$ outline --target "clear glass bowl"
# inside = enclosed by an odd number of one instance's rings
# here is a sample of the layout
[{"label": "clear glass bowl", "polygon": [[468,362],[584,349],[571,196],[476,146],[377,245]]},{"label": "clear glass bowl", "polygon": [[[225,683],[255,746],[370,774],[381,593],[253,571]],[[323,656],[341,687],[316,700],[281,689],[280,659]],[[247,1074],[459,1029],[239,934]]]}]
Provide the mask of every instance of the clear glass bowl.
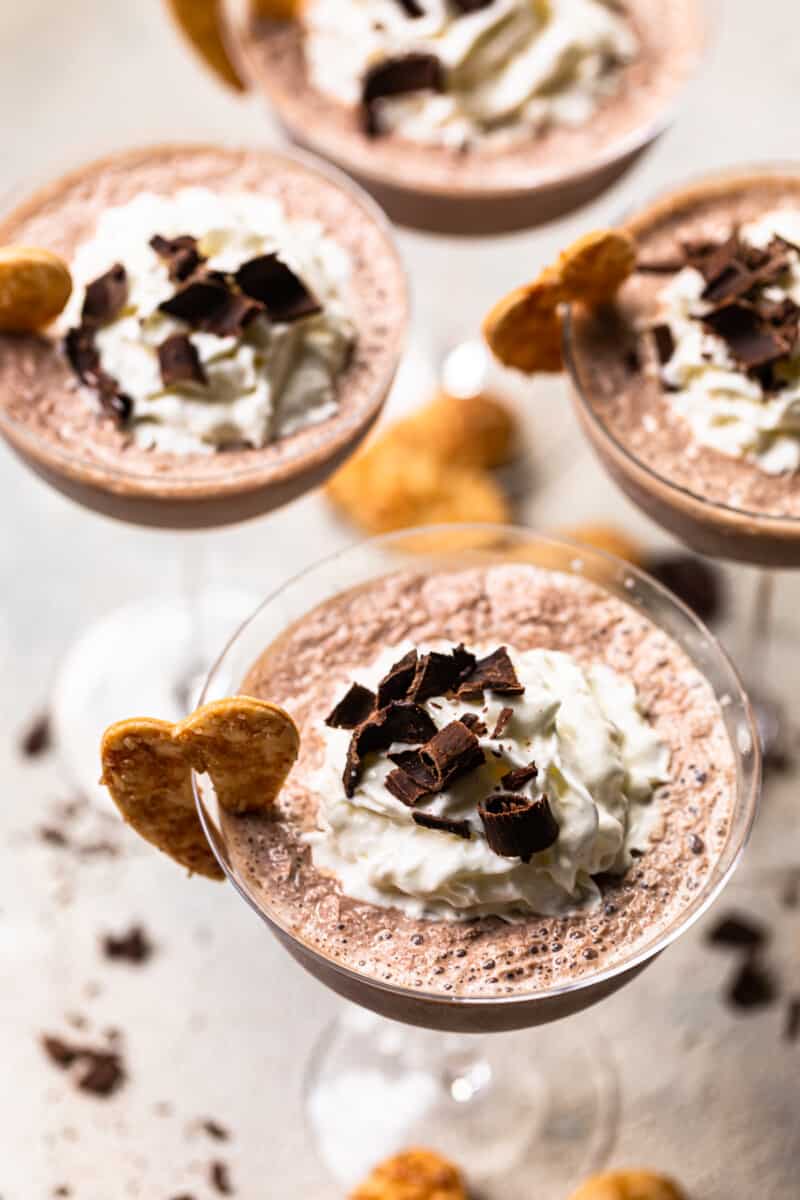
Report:
[{"label": "clear glass bowl", "polygon": [[524,994],[488,998],[439,994],[393,985],[343,965],[291,930],[238,870],[230,855],[224,826],[210,779],[194,777],[196,801],[205,832],[230,882],[288,950],[310,972],[335,991],[366,1008],[406,1023],[456,1032],[484,1032],[525,1028],[574,1013],[617,989],[695,923],[724,887],[739,859],[755,818],[760,787],[760,752],[751,710],[732,663],[710,633],[681,602],[648,576],[611,557],[569,542],[543,538],[520,528],[476,525],[429,528],[380,537],[338,553],[305,571],[268,597],[230,642],[210,673],[200,702],[206,702],[235,693],[262,652],[309,611],[342,591],[368,585],[406,568],[425,573],[502,563],[518,557],[598,584],[648,618],[681,646],[717,695],[735,757],[736,793],[726,844],[705,886],[678,916],[646,937],[621,962],[568,984]]}]

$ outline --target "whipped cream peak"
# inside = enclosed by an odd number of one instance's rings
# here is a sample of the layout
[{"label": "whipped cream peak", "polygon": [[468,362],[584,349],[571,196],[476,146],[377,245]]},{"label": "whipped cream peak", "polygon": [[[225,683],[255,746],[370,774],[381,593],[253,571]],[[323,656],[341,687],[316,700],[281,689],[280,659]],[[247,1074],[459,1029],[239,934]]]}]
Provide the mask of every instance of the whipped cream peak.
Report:
[{"label": "whipped cream peak", "polygon": [[[88,288],[113,268],[123,268],[127,290],[123,307],[91,331],[91,353],[98,355],[91,374],[115,381],[126,402],[126,426],[137,446],[175,453],[209,453],[229,445],[259,447],[333,415],[336,410],[336,379],[346,366],[355,335],[346,300],[351,265],[347,255],[316,221],[290,219],[277,200],[252,193],[219,193],[203,187],[185,187],[168,196],[142,192],[126,204],[104,209],[91,238],[78,247],[71,266],[75,288],[62,320],[64,329],[80,328]],[[164,311],[188,280],[195,252],[213,284],[235,276],[247,264],[272,265],[314,301],[288,318],[255,304],[242,320],[231,320],[228,328],[189,321],[179,313]]]},{"label": "whipped cream peak", "polygon": [[785,208],[767,213],[738,231],[742,245],[766,252],[777,243],[780,251],[780,273],[755,290],[775,315],[774,330],[787,349],[767,370],[749,368],[735,355],[731,339],[714,329],[713,304],[707,297],[707,279],[692,265],[680,270],[661,291],[658,298],[658,321],[669,329],[670,341],[661,373],[672,409],[689,425],[695,443],[736,459],[748,461],[771,476],[800,470],[800,341],[796,336],[796,305],[800,305],[800,210]]},{"label": "whipped cream peak", "polygon": [[630,23],[609,0],[494,0],[468,11],[449,0],[418,0],[419,16],[397,0],[309,0],[303,11],[306,59],[313,84],[321,91],[354,108],[362,102],[364,77],[381,62],[417,54],[433,55],[444,71],[445,83],[442,91],[412,91],[380,101],[380,129],[417,142],[459,145],[489,136],[493,141],[528,137],[550,123],[580,125],[590,119],[599,102],[615,88],[619,68],[635,57],[639,44]]},{"label": "whipped cream peak", "polygon": [[[492,914],[511,920],[527,913],[556,914],[598,903],[600,892],[592,877],[603,872],[623,872],[630,864],[630,850],[645,845],[652,822],[654,789],[668,778],[669,752],[639,710],[634,685],[602,663],[586,667],[566,653],[541,649],[520,651],[509,645],[506,649],[519,689],[497,692],[488,685],[481,696],[461,688],[420,700],[418,706],[431,727],[412,743],[399,741],[365,755],[355,786],[346,789],[342,774],[354,736],[352,728],[321,726],[325,757],[316,780],[319,831],[308,835],[316,868],[337,878],[345,895],[373,904],[398,907],[411,916],[451,921]],[[480,752],[477,759],[467,752],[451,774],[410,804],[387,780],[421,740],[435,742],[458,721],[467,724]],[[494,807],[538,814],[535,835],[543,849],[514,855],[496,839],[480,810],[489,800],[504,796],[515,803]],[[353,674],[361,696],[376,692],[392,667],[415,646],[407,643],[387,649],[371,665]],[[468,647],[482,661],[494,647]],[[438,644],[417,649],[450,653],[452,646]],[[409,770],[413,776],[420,764],[413,760]]]}]

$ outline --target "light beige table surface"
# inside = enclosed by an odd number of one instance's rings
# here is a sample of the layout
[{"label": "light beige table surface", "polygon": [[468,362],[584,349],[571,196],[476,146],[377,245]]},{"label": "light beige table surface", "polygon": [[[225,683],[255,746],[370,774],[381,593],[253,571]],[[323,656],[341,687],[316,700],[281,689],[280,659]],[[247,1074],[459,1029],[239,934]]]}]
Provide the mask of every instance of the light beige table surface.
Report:
[{"label": "light beige table surface", "polygon": [[[207,1181],[209,1160],[225,1157],[238,1195],[246,1200],[332,1200],[339,1195],[308,1149],[301,1108],[302,1064],[337,1004],[287,959],[230,890],[183,879],[170,863],[147,851],[111,820],[80,814],[67,825],[79,846],[110,839],[122,852],[113,857],[44,845],[35,832],[71,794],[55,754],[27,762],[17,753],[17,731],[45,701],[60,656],[84,625],[125,601],[168,592],[177,580],[178,538],[112,524],[67,503],[29,475],[1,448],[0,479],[5,516],[0,524],[0,1010],[0,1200],[45,1200],[63,1183],[81,1200],[169,1200],[185,1191],[202,1200],[215,1195]],[[749,1016],[732,1015],[720,1001],[732,960],[703,946],[701,928],[665,956],[624,993],[577,1020],[586,1037],[603,1039],[620,1068],[621,1122],[612,1160],[663,1165],[685,1180],[696,1200],[790,1200],[800,1195],[800,1043],[782,1040],[785,1001]],[[0,0],[0,187],[10,196],[81,159],[120,146],[171,137],[275,142],[279,137],[258,104],[223,94],[178,44],[156,0]],[[540,231],[474,245],[404,233],[400,239],[414,281],[418,356],[438,352],[473,329],[489,301],[538,267],[574,230],[609,219],[662,184],[714,165],[799,154],[798,7],[790,0],[728,0],[714,59],[678,125],[635,172],[590,210]],[[581,445],[559,381],[536,386],[526,407],[538,482],[523,517],[544,528],[596,517],[619,519],[657,543],[665,539],[623,501]],[[785,996],[800,992],[800,912],[780,905],[784,870],[800,863],[800,815],[795,778],[774,781],[744,867],[721,906],[751,908],[775,924],[772,956]],[[309,497],[281,513],[235,530],[204,535],[217,573],[263,595],[290,572],[353,536],[333,521],[319,497]],[[42,1030],[67,1034],[76,1015],[87,1022],[88,1039],[111,1027],[121,1030],[131,1078],[123,1091],[106,1103],[79,1094],[45,1061],[37,1041]],[[98,951],[98,935],[142,920],[158,946],[153,960],[142,968],[106,963]],[[780,597],[784,630],[797,620],[798,583],[786,579]],[[510,1182],[507,1199],[542,1200],[533,1174]],[[230,1143],[215,1144],[196,1123],[213,1116],[233,1131]],[[737,571],[737,602],[745,599],[753,578]]]}]

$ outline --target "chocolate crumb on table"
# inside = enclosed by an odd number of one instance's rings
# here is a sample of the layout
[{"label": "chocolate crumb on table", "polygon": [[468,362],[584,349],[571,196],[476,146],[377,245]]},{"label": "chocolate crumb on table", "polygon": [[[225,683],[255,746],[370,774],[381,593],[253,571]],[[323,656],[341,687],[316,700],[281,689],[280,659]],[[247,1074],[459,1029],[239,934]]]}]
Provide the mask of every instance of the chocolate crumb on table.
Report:
[{"label": "chocolate crumb on table", "polygon": [[19,746],[21,754],[27,758],[36,758],[46,753],[52,746],[52,730],[49,712],[42,712],[33,719],[21,736]]},{"label": "chocolate crumb on table", "polygon": [[229,1169],[226,1164],[219,1160],[215,1160],[210,1167],[210,1180],[212,1185],[219,1194],[224,1195],[234,1195],[234,1190],[230,1178]]},{"label": "chocolate crumb on table", "polygon": [[777,998],[777,985],[772,972],[756,958],[752,957],[747,959],[740,965],[729,986],[726,995],[729,1005],[738,1010],[750,1010],[766,1007],[774,1003]]},{"label": "chocolate crumb on table", "polygon": [[123,1085],[127,1076],[119,1050],[94,1047],[71,1043],[55,1035],[44,1034],[41,1038],[42,1048],[52,1063],[61,1070],[71,1070],[75,1068],[73,1079],[77,1089],[102,1098],[109,1097]]},{"label": "chocolate crumb on table", "polygon": [[712,945],[726,948],[751,950],[765,945],[769,938],[769,934],[765,926],[751,917],[735,912],[722,915],[707,935],[707,941]]},{"label": "chocolate crumb on table", "polygon": [[127,932],[119,935],[107,934],[103,935],[101,942],[104,955],[108,959],[114,961],[126,961],[132,964],[140,965],[149,960],[153,953],[153,945],[142,925],[133,925]]}]

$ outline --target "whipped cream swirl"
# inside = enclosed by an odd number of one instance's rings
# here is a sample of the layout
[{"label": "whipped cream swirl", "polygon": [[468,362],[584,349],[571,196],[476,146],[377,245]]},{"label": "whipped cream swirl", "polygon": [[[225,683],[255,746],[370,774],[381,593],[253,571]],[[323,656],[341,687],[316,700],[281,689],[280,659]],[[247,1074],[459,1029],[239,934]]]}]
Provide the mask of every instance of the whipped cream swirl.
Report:
[{"label": "whipped cream swirl", "polygon": [[[512,920],[529,913],[553,915],[599,903],[600,892],[592,877],[601,872],[623,873],[630,864],[630,849],[644,847],[654,819],[654,789],[668,779],[669,751],[639,711],[634,685],[602,663],[585,668],[567,653],[539,649],[522,651],[507,647],[524,693],[516,697],[486,692],[483,702],[436,697],[423,704],[438,729],[470,711],[481,717],[489,732],[480,737],[486,763],[420,804],[420,810],[471,824],[470,840],[415,824],[411,810],[388,791],[384,783],[393,766],[385,754],[371,755],[352,798],[346,796],[341,776],[350,736],[349,731],[321,726],[326,754],[314,786],[319,796],[319,832],[308,835],[316,868],[337,877],[345,895],[373,904],[396,907],[415,918],[458,920],[489,914]],[[545,791],[560,830],[556,843],[527,861],[500,856],[490,848],[476,808],[509,769],[528,765],[534,760],[539,775],[518,794],[533,798]],[[371,689],[412,646],[407,643],[387,649],[374,664],[355,674],[355,680]],[[491,737],[503,707],[513,712],[499,740]],[[480,655],[490,648],[470,647]],[[421,649],[450,649],[439,644]]]},{"label": "whipped cream swirl", "polygon": [[[137,446],[175,453],[211,453],[217,448],[245,443],[256,448],[331,416],[336,412],[336,379],[346,365],[355,334],[345,301],[351,264],[345,251],[314,221],[289,219],[277,201],[251,193],[216,193],[202,187],[190,187],[168,196],[142,192],[128,203],[103,210],[92,238],[79,247],[71,265],[75,288],[63,318],[64,329],[79,324],[86,286],[116,263],[124,265],[128,283],[128,301],[117,318],[96,331],[95,341],[102,366],[131,400],[130,433]],[[274,323],[260,314],[236,337],[188,330],[185,324],[159,311],[159,305],[177,291],[164,260],[148,245],[155,234],[165,238],[194,237],[210,271],[235,272],[242,262],[274,252],[299,276],[320,302],[321,312],[290,323]],[[159,366],[157,347],[173,334],[188,332],[208,382],[164,385]]]},{"label": "whipped cream swirl", "polygon": [[381,101],[381,127],[413,141],[458,146],[489,135],[494,140],[524,139],[549,124],[581,125],[591,117],[601,99],[615,90],[620,66],[635,58],[639,43],[627,19],[607,0],[494,0],[467,14],[448,0],[419,0],[420,16],[411,16],[400,0],[309,0],[303,11],[306,61],[314,87],[351,107],[361,101],[362,83],[368,70],[384,60],[419,53],[435,55],[445,71],[446,86],[443,93],[420,92]]},{"label": "whipped cream swirl", "polygon": [[[700,319],[711,307],[700,298],[706,284],[701,273],[689,266],[680,271],[659,294],[659,320],[670,327],[675,349],[662,369],[662,378],[669,388],[668,399],[674,411],[689,424],[695,442],[725,455],[752,462],[771,476],[800,469],[800,343],[780,366],[778,388],[767,393],[758,379],[739,368],[724,341],[701,323]],[[740,229],[742,242],[765,249],[776,236],[800,247],[800,210],[785,209],[773,211]],[[765,289],[765,298],[779,303],[788,299],[800,304],[800,252],[788,249],[788,268],[781,283]]]}]

